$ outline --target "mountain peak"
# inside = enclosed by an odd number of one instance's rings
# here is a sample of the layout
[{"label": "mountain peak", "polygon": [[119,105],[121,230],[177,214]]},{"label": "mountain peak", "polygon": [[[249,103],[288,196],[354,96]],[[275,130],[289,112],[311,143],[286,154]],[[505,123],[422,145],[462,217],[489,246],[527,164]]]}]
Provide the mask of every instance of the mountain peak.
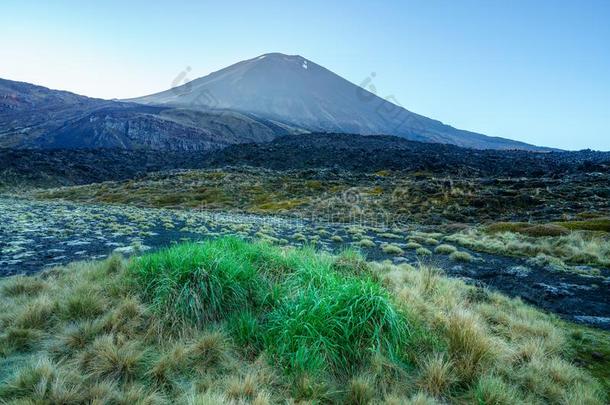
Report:
[{"label": "mountain peak", "polygon": [[243,63],[254,65],[269,65],[282,67],[291,66],[300,66],[307,70],[308,66],[311,62],[307,59],[299,55],[289,55],[281,53],[267,53],[246,61]]},{"label": "mountain peak", "polygon": [[256,60],[260,60],[266,58],[274,59],[278,60],[282,60],[307,59],[299,55],[290,55],[277,52],[271,52],[273,53],[269,53],[263,54],[253,59]]},{"label": "mountain peak", "polygon": [[277,52],[273,52],[240,62],[180,86],[158,93],[128,101],[145,104],[173,106],[194,109],[218,109],[240,111],[314,132],[337,132],[370,135],[382,134],[399,136],[411,140],[427,142],[454,144],[459,146],[482,149],[538,149],[530,145],[505,139],[489,137],[481,134],[459,130],[435,120],[413,113],[354,84],[325,68],[299,55],[289,55]]}]

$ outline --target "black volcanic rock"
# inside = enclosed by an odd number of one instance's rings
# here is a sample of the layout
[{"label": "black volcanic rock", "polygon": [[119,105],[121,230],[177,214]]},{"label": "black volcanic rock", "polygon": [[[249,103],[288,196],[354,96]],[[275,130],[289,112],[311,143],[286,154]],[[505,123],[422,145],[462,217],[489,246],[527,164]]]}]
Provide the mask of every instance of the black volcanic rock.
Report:
[{"label": "black volcanic rock", "polygon": [[[440,175],[482,178],[482,185],[497,185],[506,178],[530,177],[529,187],[536,187],[532,182],[538,177],[562,179],[566,175],[578,173],[593,177],[598,173],[610,173],[610,153],[589,151],[544,153],[521,151],[476,150],[449,145],[414,142],[391,136],[366,136],[343,134],[301,134],[280,137],[271,142],[231,145],[221,150],[209,151],[172,151],[113,149],[68,149],[58,150],[0,149],[0,186],[49,186],[78,184],[131,178],[150,172],[177,169],[191,169],[233,166],[248,166],[279,170],[309,170],[314,174],[321,169],[366,173],[388,170],[412,172],[430,172]],[[605,188],[592,190],[596,196],[610,196],[610,191]],[[547,187],[545,181],[540,180],[539,188]],[[527,201],[515,200],[515,204],[527,204]],[[512,188],[519,189],[518,181]]]},{"label": "black volcanic rock", "polygon": [[559,176],[565,173],[577,172],[608,172],[610,168],[610,153],[589,151],[571,152],[533,152],[518,150],[507,151],[493,150],[478,150],[459,147],[452,145],[415,142],[392,136],[362,136],[343,134],[304,134],[281,137],[269,143],[234,145],[210,154],[205,158],[209,166],[244,165],[280,170],[315,168],[338,168],[351,171],[368,172],[383,170],[425,171],[468,176],[478,176],[509,177],[549,175]]},{"label": "black volcanic rock", "polygon": [[178,168],[199,168],[203,165],[201,152],[174,152],[147,150],[101,149],[63,149],[43,150],[21,149],[0,149],[0,187],[19,188],[34,186],[45,187],[52,186],[77,185],[114,180],[121,180],[138,177],[149,172],[168,170]]}]

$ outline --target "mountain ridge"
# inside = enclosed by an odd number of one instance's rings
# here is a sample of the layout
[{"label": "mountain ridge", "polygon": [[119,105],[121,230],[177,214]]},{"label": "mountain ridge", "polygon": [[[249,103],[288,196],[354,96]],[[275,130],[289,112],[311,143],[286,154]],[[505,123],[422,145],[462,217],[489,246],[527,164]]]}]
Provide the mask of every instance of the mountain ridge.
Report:
[{"label": "mountain ridge", "polygon": [[0,79],[0,147],[25,148],[108,148],[174,150],[211,150],[221,148],[233,143],[250,142],[265,142],[289,133],[299,132],[298,128],[234,111],[194,111],[164,106],[148,106],[120,101],[96,99],[60,90],[52,90],[45,87],[27,83]]}]

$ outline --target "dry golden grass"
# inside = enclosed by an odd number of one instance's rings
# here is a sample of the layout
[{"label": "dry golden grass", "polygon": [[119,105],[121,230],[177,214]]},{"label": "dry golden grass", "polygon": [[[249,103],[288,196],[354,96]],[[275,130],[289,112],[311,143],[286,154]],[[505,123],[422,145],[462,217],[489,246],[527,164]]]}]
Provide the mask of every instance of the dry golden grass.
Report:
[{"label": "dry golden grass", "polygon": [[450,388],[457,381],[455,374],[454,363],[451,361],[446,359],[444,355],[437,353],[424,359],[420,366],[420,373],[418,381],[418,384],[422,390],[436,397],[441,397],[448,393]]},{"label": "dry golden grass", "polygon": [[[412,311],[421,314],[433,331],[442,337],[446,350],[434,352],[420,363],[418,386],[422,391],[435,398],[450,398],[452,386],[471,386],[470,390],[461,396],[475,402],[499,404],[510,403],[594,403],[599,400],[602,390],[598,384],[589,385],[592,381],[583,370],[575,366],[564,356],[567,349],[565,333],[557,326],[557,321],[518,301],[496,293],[471,294],[473,287],[466,286],[461,281],[445,278],[429,268],[414,269],[409,266],[398,267],[384,264],[378,264],[373,266],[381,281],[396,293],[400,302]],[[586,385],[593,389],[586,392],[582,390]]]},{"label": "dry golden grass", "polygon": [[530,257],[540,261],[546,261],[559,269],[565,266],[564,262],[568,264],[581,264],[606,267],[610,266],[610,240],[607,234],[600,234],[592,232],[573,232],[559,236],[550,236],[536,237],[521,233],[506,231],[491,233],[483,232],[477,229],[472,229],[454,234],[444,239],[475,250],[499,254]]}]

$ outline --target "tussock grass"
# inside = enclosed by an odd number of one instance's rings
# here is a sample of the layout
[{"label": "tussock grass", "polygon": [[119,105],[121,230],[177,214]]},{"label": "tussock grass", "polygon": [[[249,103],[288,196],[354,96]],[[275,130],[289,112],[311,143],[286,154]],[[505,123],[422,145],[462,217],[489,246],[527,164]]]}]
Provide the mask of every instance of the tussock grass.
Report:
[{"label": "tussock grass", "polygon": [[420,243],[418,243],[413,241],[409,241],[405,246],[407,249],[411,249],[415,250],[423,247],[422,246]]},{"label": "tussock grass", "polygon": [[473,256],[470,253],[462,251],[455,251],[449,255],[450,259],[461,262],[470,262],[474,260]]},{"label": "tussock grass", "polygon": [[[380,281],[396,294],[400,302],[413,312],[418,313],[440,341],[440,347],[436,345],[427,357],[420,355],[417,385],[422,391],[435,398],[460,398],[479,403],[544,403],[548,402],[567,403],[566,398],[576,392],[579,398],[573,403],[587,403],[592,395],[601,395],[596,401],[603,397],[601,386],[583,374],[583,370],[573,366],[565,356],[568,349],[565,333],[560,327],[561,323],[518,301],[495,293],[476,293],[476,288],[464,285],[461,281],[446,278],[425,267],[419,270],[403,266],[392,266],[378,264],[373,267],[380,276]],[[434,381],[434,387],[446,387],[443,392],[428,387],[428,381]],[[591,389],[588,393],[581,392],[579,387],[583,384]],[[605,378],[605,372],[598,372],[601,379]],[[563,367],[569,367],[570,371],[559,371]],[[582,378],[589,379],[589,383],[584,383]]]},{"label": "tussock grass", "polygon": [[453,253],[457,251],[457,250],[458,249],[451,245],[447,244],[441,244],[434,249],[434,252],[438,254],[446,254],[448,255]]},{"label": "tussock grass", "polygon": [[140,344],[136,341],[122,341],[121,338],[114,335],[101,335],[94,340],[91,345],[82,355],[81,363],[83,369],[97,379],[107,379],[115,381],[132,381],[139,372],[143,366],[144,352],[139,348]]},{"label": "tussock grass", "polygon": [[347,394],[345,400],[345,404],[361,405],[370,403],[374,399],[375,393],[374,381],[372,381],[370,377],[364,376],[358,376],[350,380]]},{"label": "tussock grass", "polygon": [[502,378],[492,375],[485,375],[478,380],[474,388],[473,399],[477,403],[495,405],[511,405],[517,403],[517,398],[519,398],[519,393],[514,387],[506,383]]},{"label": "tussock grass", "polygon": [[602,404],[607,399],[601,385],[584,369],[572,364],[574,357],[587,360],[591,371],[605,379],[608,364],[596,362],[591,352],[600,348],[601,334],[573,325],[569,326],[514,299],[481,290],[445,276],[434,267],[366,263],[356,250],[347,250],[337,257],[319,253],[312,248],[292,249],[226,238],[199,244],[180,245],[126,262],[118,256],[98,263],[80,263],[53,270],[39,276],[0,280],[0,402],[15,403],[270,404],[288,402],[300,403],[395,404],[482,403],[573,403]]},{"label": "tussock grass", "polygon": [[512,232],[534,237],[550,237],[566,235],[570,233],[568,228],[558,224],[534,224],[523,222],[499,222],[487,226],[486,231],[493,234],[498,233]]},{"label": "tussock grass", "polygon": [[422,247],[416,249],[416,254],[419,256],[431,256],[432,254],[432,253],[429,249]]},{"label": "tussock grass", "polygon": [[131,267],[135,280],[143,289],[143,296],[152,303],[152,307],[157,313],[165,315],[167,320],[173,322],[191,322],[200,326],[208,322],[223,319],[232,312],[257,304],[257,294],[261,288],[259,275],[256,268],[247,259],[249,245],[236,239],[223,239],[220,243],[206,242],[202,245],[194,244],[183,244],[161,252],[141,257],[135,260]]},{"label": "tussock grass", "polygon": [[455,373],[453,362],[445,358],[442,354],[437,353],[424,359],[420,366],[420,371],[421,370],[418,381],[418,386],[425,391],[437,397],[441,397],[446,395],[457,380]]},{"label": "tussock grass", "polygon": [[592,218],[584,220],[576,221],[564,221],[555,223],[556,225],[572,230],[600,231],[601,232],[610,232],[610,218],[606,217],[600,218]]},{"label": "tussock grass", "polygon": [[42,337],[42,333],[38,330],[30,328],[13,327],[12,326],[5,329],[4,333],[0,337],[0,354],[5,354],[15,352],[31,350],[39,343]]},{"label": "tussock grass", "polygon": [[404,254],[404,250],[398,246],[393,244],[386,244],[381,247],[381,248],[384,253],[391,255],[400,255]]},{"label": "tussock grass", "polygon": [[367,363],[371,354],[380,352],[398,358],[402,345],[408,344],[408,325],[402,315],[394,308],[388,295],[373,282],[354,279],[346,282],[335,276],[320,281],[325,284],[323,289],[308,288],[292,297],[288,297],[282,300],[276,309],[269,314],[269,323],[266,337],[268,350],[290,369],[312,373],[328,372],[337,375],[354,372]]},{"label": "tussock grass", "polygon": [[499,231],[495,233],[482,232],[477,229],[471,229],[466,231],[454,234],[445,238],[446,241],[456,243],[471,249],[490,253],[530,257],[547,257],[554,260],[557,268],[564,268],[566,263],[580,265],[589,265],[606,267],[610,266],[610,241],[607,236],[588,232],[574,232],[561,236],[555,236],[535,237],[510,231]]},{"label": "tussock grass", "polygon": [[363,238],[359,240],[358,244],[360,247],[367,248],[372,248],[376,246],[375,242],[373,240],[365,238]]},{"label": "tussock grass", "polygon": [[28,277],[20,276],[16,276],[12,278],[11,277],[10,281],[2,285],[2,294],[6,296],[12,297],[16,297],[24,295],[27,296],[35,296],[42,292],[47,286],[44,280],[37,279],[33,279]]}]

